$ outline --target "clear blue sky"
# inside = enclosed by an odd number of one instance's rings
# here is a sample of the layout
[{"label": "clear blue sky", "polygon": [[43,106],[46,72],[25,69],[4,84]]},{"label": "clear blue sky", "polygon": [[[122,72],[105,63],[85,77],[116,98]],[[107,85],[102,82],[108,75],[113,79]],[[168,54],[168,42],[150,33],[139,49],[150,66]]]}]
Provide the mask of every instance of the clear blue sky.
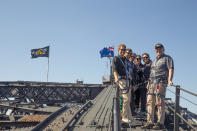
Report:
[{"label": "clear blue sky", "polygon": [[171,55],[174,60],[175,66],[174,83],[186,89],[197,93],[196,81],[197,53],[196,55],[197,46],[197,0],[106,0],[30,0],[19,0],[15,1],[9,0],[1,0],[0,3],[0,49],[1,59],[0,63],[1,69],[0,81],[14,81],[18,80],[33,81],[46,81],[47,65],[47,58],[30,59],[30,50],[34,48],[40,48],[50,44],[50,64],[49,81],[58,82],[75,82],[77,78],[84,80],[85,83],[101,83],[101,77],[109,71],[106,67],[107,58],[100,59],[99,51],[104,47],[114,45],[117,53],[117,47],[119,43],[124,43],[139,55],[145,52],[150,53],[151,59],[155,58],[154,46],[157,42],[161,42],[165,47],[165,53]]}]

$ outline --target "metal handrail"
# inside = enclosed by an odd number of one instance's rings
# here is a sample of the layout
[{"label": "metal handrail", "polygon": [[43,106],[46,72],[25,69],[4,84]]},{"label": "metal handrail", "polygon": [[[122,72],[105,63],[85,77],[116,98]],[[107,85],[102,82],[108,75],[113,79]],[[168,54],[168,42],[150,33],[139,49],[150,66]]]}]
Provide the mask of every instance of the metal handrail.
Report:
[{"label": "metal handrail", "polygon": [[113,131],[120,131],[121,130],[120,117],[120,107],[119,94],[118,96],[119,92],[119,88],[117,86],[116,88],[116,92],[115,96],[113,100],[113,115],[114,119],[113,120]]},{"label": "metal handrail", "polygon": [[[180,114],[176,113],[176,115],[177,115],[188,125],[192,128],[195,129],[194,125],[193,127],[189,122],[186,122],[188,121],[184,119]],[[167,106],[171,111],[175,112],[175,111],[171,106],[167,105]]]},{"label": "metal handrail", "polygon": [[180,85],[173,85],[171,86],[175,87],[176,91],[175,96],[175,109],[171,108],[170,108],[174,113],[174,131],[179,131],[179,123],[180,119],[184,121],[189,127],[195,130],[194,126],[193,126],[186,121],[188,120],[185,120],[180,114],[180,109],[179,111],[180,107],[180,104],[179,106],[180,100],[180,90],[181,90],[195,96],[197,96],[197,94],[193,93],[182,88],[180,88]]},{"label": "metal handrail", "polygon": [[187,93],[197,97],[197,94],[189,91],[180,87],[179,85],[172,85],[172,86],[181,90]]}]

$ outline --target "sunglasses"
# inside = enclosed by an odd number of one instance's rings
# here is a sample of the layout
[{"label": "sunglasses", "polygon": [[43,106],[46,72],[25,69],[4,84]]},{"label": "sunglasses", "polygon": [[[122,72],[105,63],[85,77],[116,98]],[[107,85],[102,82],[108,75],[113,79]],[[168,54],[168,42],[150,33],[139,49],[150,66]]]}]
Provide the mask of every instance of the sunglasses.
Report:
[{"label": "sunglasses", "polygon": [[141,60],[141,58],[136,58],[137,60]]},{"label": "sunglasses", "polygon": [[161,50],[163,48],[160,47],[158,47],[154,49],[158,50]]},{"label": "sunglasses", "polygon": [[125,51],[127,49],[120,49],[121,51]]},{"label": "sunglasses", "polygon": [[131,54],[133,54],[129,51],[126,51],[126,53]]},{"label": "sunglasses", "polygon": [[144,57],[142,58],[144,59],[148,59],[148,57],[146,56]]}]

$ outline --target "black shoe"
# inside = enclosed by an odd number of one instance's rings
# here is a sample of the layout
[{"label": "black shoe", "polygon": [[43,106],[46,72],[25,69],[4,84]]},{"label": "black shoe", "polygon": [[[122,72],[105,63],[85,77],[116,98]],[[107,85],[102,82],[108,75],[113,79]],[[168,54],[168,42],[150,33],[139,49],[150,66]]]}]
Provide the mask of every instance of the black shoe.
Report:
[{"label": "black shoe", "polygon": [[140,128],[144,129],[152,129],[153,128],[153,124],[151,124],[147,122],[148,123],[143,124],[145,125]]},{"label": "black shoe", "polygon": [[153,127],[154,130],[159,130],[164,128],[164,125],[160,124],[161,123],[156,123]]}]

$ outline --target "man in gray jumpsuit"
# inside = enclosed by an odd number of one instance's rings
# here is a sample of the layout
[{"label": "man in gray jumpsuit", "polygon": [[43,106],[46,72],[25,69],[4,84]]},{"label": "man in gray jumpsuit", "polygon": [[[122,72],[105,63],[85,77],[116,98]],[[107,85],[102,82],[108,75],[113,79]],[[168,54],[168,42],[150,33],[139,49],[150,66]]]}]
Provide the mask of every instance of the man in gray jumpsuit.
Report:
[{"label": "man in gray jumpsuit", "polygon": [[[147,97],[147,109],[148,113],[147,118],[147,123],[141,128],[152,129],[150,128],[157,129],[162,129],[164,128],[165,112],[165,105],[164,100],[166,92],[167,85],[173,85],[172,78],[173,78],[174,66],[173,59],[168,55],[164,54],[164,46],[161,44],[159,43],[155,45],[155,51],[157,56],[156,58],[151,65],[150,74],[150,80],[147,86],[148,90]],[[157,123],[154,124],[154,120],[155,106],[157,106],[158,112],[158,116],[157,114],[158,120],[157,118]]]}]

